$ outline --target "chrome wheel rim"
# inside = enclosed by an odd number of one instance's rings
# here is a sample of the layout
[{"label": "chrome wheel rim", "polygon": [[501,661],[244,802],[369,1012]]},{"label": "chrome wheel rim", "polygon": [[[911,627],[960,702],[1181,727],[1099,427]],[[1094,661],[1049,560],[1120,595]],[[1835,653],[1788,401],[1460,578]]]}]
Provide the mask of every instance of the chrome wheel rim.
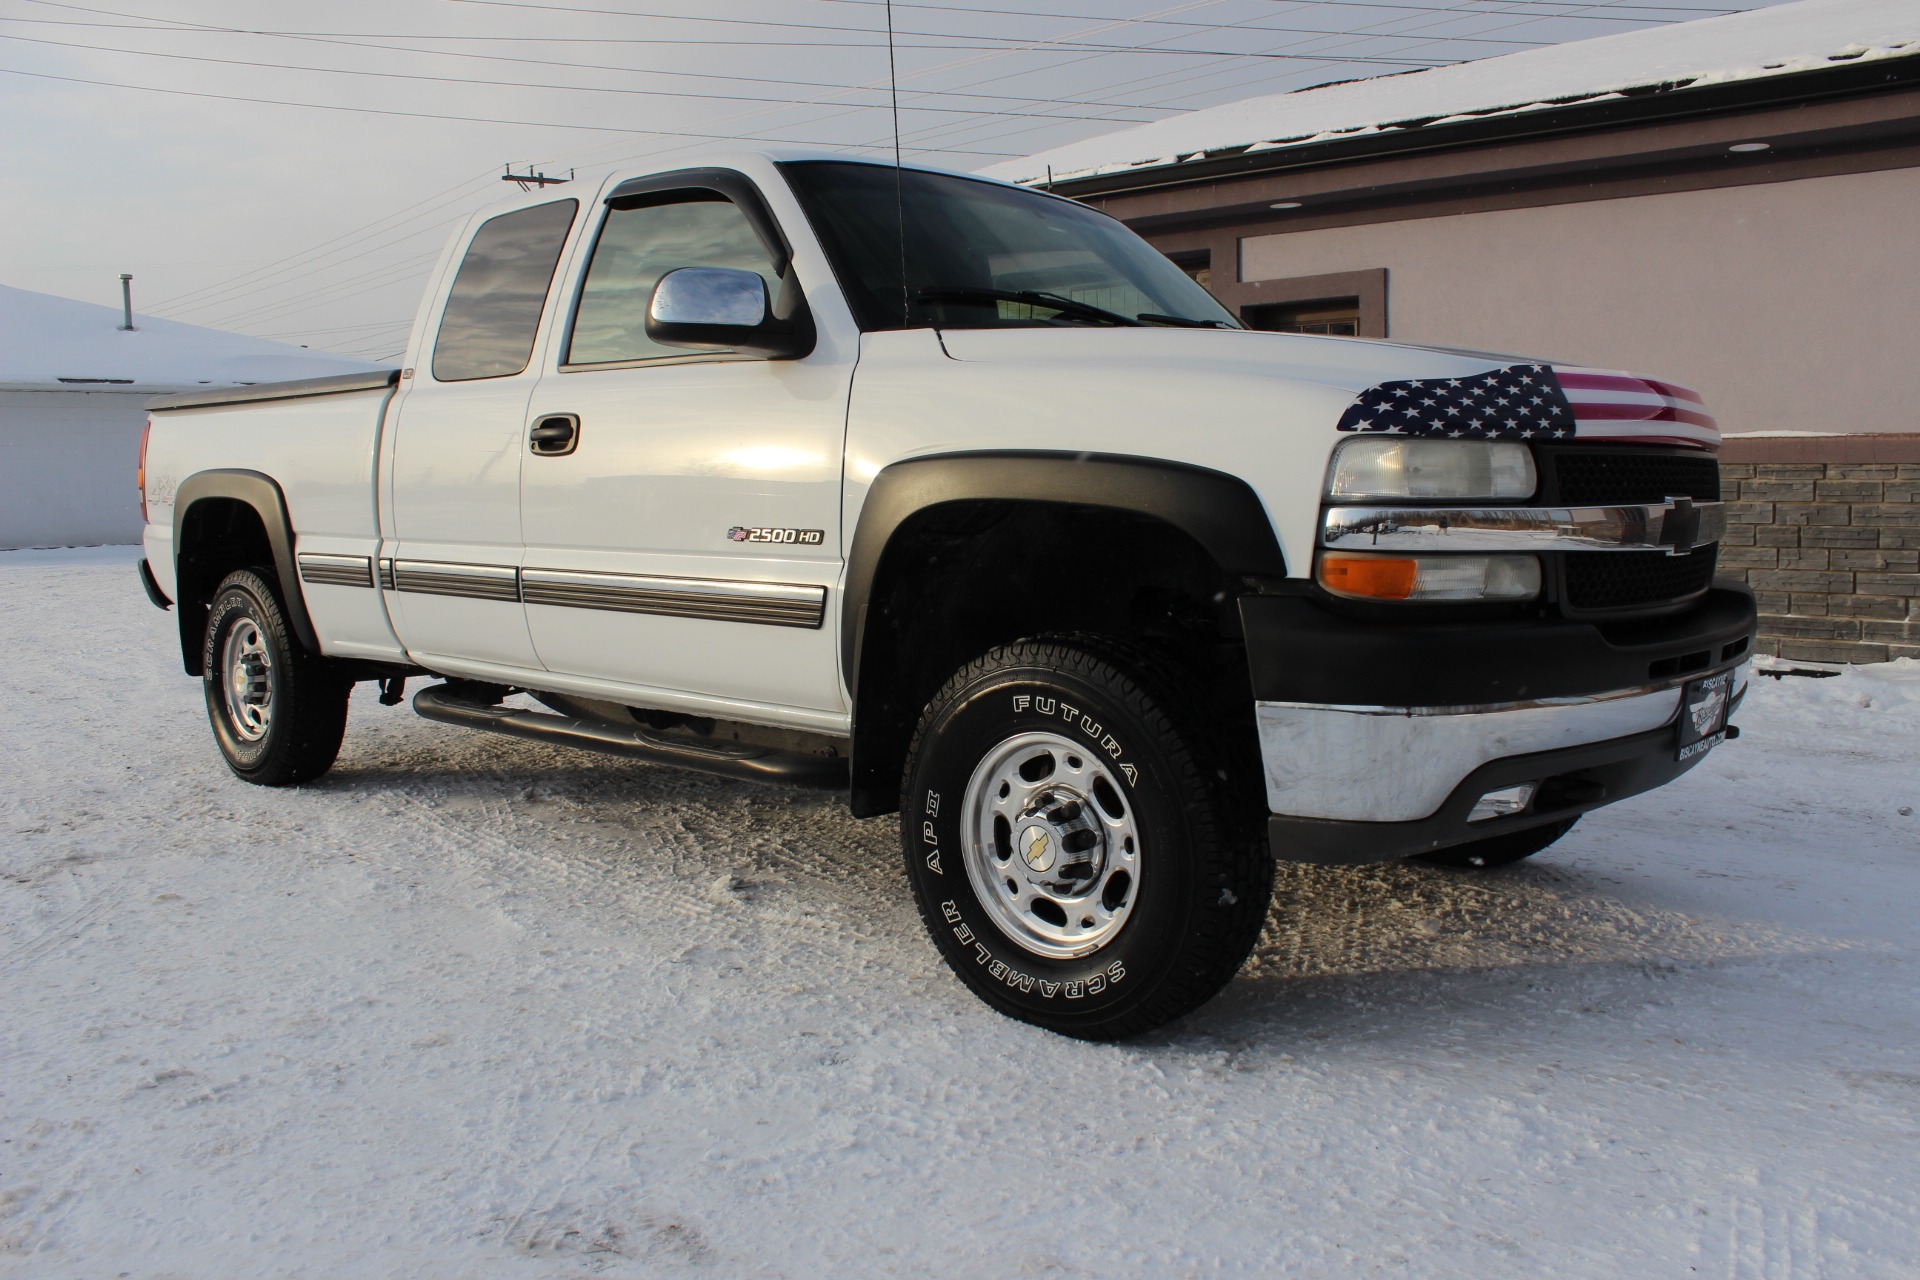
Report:
[{"label": "chrome wheel rim", "polygon": [[963,799],[962,830],[963,858],[974,892],[997,928],[1026,951],[1049,958],[1070,959],[1087,955],[1107,945],[1123,927],[1138,899],[1143,852],[1132,808],[1117,780],[1084,746],[1052,732],[1027,732],[1010,737],[993,748],[974,769]]},{"label": "chrome wheel rim", "polygon": [[274,674],[271,658],[262,631],[252,618],[241,618],[229,629],[222,646],[221,676],[224,707],[230,727],[243,741],[256,742],[265,737],[270,727],[272,713]]}]

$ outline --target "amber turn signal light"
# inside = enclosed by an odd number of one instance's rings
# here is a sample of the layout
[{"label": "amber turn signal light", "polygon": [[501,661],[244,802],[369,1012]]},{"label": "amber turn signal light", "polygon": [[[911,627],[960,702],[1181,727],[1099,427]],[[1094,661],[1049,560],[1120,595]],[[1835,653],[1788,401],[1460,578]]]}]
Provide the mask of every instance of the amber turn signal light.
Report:
[{"label": "amber turn signal light", "polygon": [[1346,598],[1421,602],[1523,600],[1538,597],[1543,583],[1539,559],[1530,555],[1481,555],[1452,553],[1415,556],[1397,556],[1326,551],[1319,559],[1319,582],[1329,592]]},{"label": "amber turn signal light", "polygon": [[1345,596],[1391,600],[1404,600],[1412,597],[1418,577],[1418,562],[1411,558],[1347,555],[1328,551],[1321,558],[1321,581],[1329,590]]}]

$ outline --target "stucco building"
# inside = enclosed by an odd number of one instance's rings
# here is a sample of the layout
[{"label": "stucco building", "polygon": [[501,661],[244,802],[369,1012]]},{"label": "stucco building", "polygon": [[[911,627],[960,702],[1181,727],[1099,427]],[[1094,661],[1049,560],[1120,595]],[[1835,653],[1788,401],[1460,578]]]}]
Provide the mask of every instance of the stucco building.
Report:
[{"label": "stucco building", "polygon": [[[1870,660],[1920,649],[1920,403],[1911,392],[1920,323],[1920,4],[1913,0],[1807,0],[1439,68],[1251,99],[1112,133],[988,170],[1082,200],[1129,222],[1255,327],[1344,334],[1507,352],[1660,375],[1701,389],[1730,439],[1725,457],[1741,523],[1723,549],[1722,566],[1760,591],[1767,649],[1797,659]],[[1868,437],[1848,443],[1793,440],[1805,434]]]}]

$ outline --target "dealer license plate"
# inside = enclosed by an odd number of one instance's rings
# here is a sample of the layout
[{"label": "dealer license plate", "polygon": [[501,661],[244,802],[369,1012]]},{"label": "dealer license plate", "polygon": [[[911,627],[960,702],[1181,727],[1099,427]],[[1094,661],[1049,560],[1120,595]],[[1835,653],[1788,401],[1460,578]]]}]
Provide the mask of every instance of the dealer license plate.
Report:
[{"label": "dealer license plate", "polygon": [[1694,759],[1725,740],[1735,672],[1729,671],[1717,675],[1690,682],[1685,686],[1681,709],[1676,759],[1683,761]]}]

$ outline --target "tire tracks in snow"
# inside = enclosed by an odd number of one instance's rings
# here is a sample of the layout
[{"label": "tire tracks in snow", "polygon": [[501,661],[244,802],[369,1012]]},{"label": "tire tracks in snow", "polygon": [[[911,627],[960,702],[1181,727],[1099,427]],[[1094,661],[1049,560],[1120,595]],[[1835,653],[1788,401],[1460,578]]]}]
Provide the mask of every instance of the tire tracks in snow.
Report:
[{"label": "tire tracks in snow", "polygon": [[114,895],[106,891],[97,891],[89,897],[80,886],[78,879],[69,871],[68,877],[75,894],[81,899],[80,905],[61,916],[52,924],[33,937],[15,945],[0,955],[0,969],[12,972],[26,967],[43,957],[80,938],[114,900]]},{"label": "tire tracks in snow", "polygon": [[1822,1188],[1788,1184],[1777,1178],[1750,1172],[1741,1188],[1728,1192],[1718,1213],[1711,1215],[1701,1234],[1696,1273],[1711,1280],[1817,1280],[1834,1273],[1893,1279],[1911,1275],[1912,1208],[1890,1197],[1858,1187],[1836,1197]]},{"label": "tire tracks in snow", "polygon": [[[379,753],[385,793],[432,834],[430,844],[458,862],[467,882],[496,893],[506,885],[540,883],[577,898],[590,885],[598,902],[611,886],[626,917],[674,919],[681,951],[705,943],[736,944],[741,926],[732,909],[765,906],[766,889],[800,897],[795,910],[753,910],[755,927],[798,924],[811,912],[845,917],[839,925],[869,932],[877,893],[894,893],[904,904],[907,887],[890,883],[891,867],[866,867],[873,838],[850,818],[805,811],[786,791],[650,765],[613,763],[579,753],[510,743],[463,744],[435,727],[432,740],[403,731]],[[804,852],[808,845],[831,845],[835,851]],[[888,829],[887,858],[894,856]]]}]

